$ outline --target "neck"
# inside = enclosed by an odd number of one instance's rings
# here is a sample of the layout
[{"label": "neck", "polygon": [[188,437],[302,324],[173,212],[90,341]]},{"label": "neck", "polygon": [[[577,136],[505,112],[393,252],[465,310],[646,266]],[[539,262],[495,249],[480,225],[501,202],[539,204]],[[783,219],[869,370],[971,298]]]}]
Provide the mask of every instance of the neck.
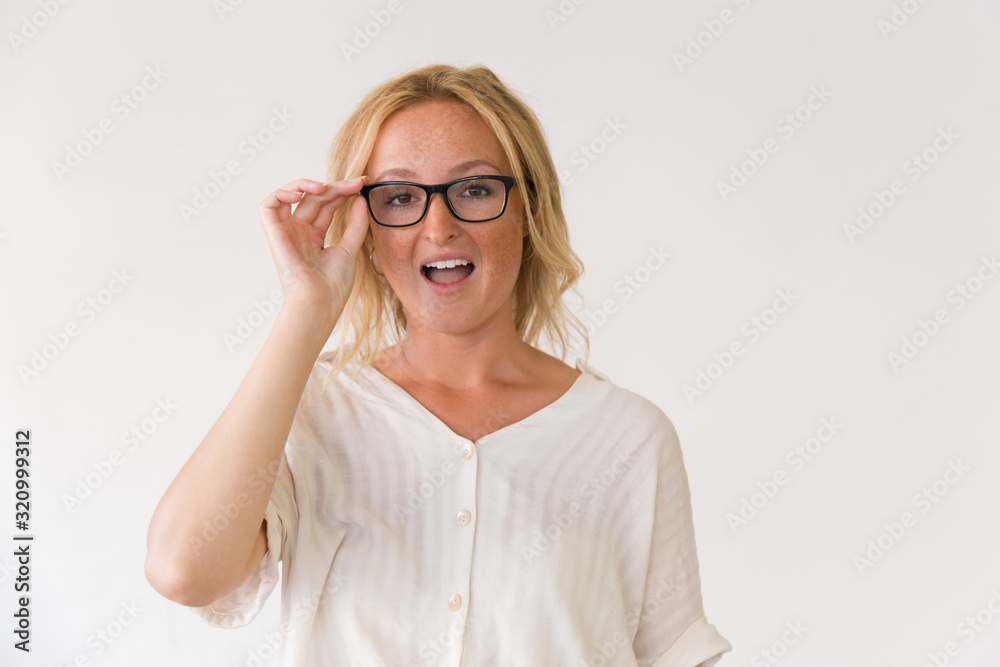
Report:
[{"label": "neck", "polygon": [[502,383],[516,383],[530,373],[534,357],[532,347],[520,339],[509,314],[502,311],[475,329],[458,333],[434,330],[421,323],[408,327],[403,340],[387,350],[387,363],[393,365],[415,382],[428,388],[462,391]]}]

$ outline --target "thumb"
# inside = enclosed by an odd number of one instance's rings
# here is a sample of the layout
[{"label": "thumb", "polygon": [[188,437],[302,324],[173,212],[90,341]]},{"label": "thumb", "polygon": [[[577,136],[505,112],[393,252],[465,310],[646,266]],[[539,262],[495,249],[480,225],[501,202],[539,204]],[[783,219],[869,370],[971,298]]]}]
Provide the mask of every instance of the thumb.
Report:
[{"label": "thumb", "polygon": [[337,245],[348,251],[356,261],[360,252],[369,227],[367,206],[363,197],[357,196],[353,202],[349,214],[348,221],[343,236]]}]

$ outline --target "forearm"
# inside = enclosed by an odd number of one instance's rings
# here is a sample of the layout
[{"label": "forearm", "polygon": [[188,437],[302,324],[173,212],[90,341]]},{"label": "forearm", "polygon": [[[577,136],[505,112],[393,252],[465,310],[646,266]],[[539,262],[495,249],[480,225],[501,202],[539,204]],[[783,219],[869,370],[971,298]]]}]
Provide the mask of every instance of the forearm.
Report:
[{"label": "forearm", "polygon": [[146,576],[158,591],[170,599],[194,606],[206,604],[234,589],[244,579],[247,562],[259,533],[277,470],[295,413],[311,371],[333,327],[323,309],[299,305],[283,306],[264,344],[229,404],[167,489],[153,515],[147,537]]}]

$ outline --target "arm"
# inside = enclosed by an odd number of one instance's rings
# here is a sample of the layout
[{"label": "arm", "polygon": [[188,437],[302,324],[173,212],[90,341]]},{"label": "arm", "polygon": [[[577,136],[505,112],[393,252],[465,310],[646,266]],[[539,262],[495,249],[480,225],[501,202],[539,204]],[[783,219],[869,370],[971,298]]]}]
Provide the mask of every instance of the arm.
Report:
[{"label": "arm", "polygon": [[659,454],[655,472],[657,479],[649,562],[642,614],[633,645],[641,664],[649,664],[653,667],[685,667],[695,660],[699,666],[707,667],[716,664],[732,647],[705,618],[702,596],[689,483],[678,435],[672,423],[661,410],[655,415],[658,423],[654,436]]},{"label": "arm", "polygon": [[342,312],[354,284],[360,251],[369,227],[364,198],[355,197],[342,237],[336,246],[323,247],[335,211],[361,189],[364,177],[327,185],[306,179],[295,180],[268,196],[261,205],[261,219],[282,284],[284,302],[268,337],[232,400],[164,494],[153,515],[147,536],[146,576],[153,588],[169,599],[191,607],[206,606],[244,583],[266,552],[265,513],[294,416],[313,367]]},{"label": "arm", "polygon": [[[283,307],[265,343],[232,400],[164,494],[153,515],[147,537],[146,576],[153,588],[169,599],[188,606],[204,606],[233,590],[249,576],[266,552],[267,544],[263,518],[274,484],[273,474],[263,476],[264,490],[260,490],[261,471],[277,470],[296,410],[314,364],[333,328],[318,311],[300,306]],[[206,527],[221,515],[229,524],[212,539],[206,536]]]}]

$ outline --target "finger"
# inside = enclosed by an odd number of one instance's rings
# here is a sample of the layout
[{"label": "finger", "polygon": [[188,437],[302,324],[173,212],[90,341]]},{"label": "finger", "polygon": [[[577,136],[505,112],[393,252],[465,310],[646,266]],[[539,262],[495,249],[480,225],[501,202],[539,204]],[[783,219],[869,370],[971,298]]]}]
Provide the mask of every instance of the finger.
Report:
[{"label": "finger", "polygon": [[324,183],[309,179],[299,179],[290,182],[270,194],[260,205],[261,208],[270,208],[279,209],[282,204],[293,203],[305,194],[310,193],[318,194],[326,190],[328,186]]},{"label": "finger", "polygon": [[320,209],[336,199],[341,203],[358,192],[364,184],[366,177],[362,176],[360,180],[338,181],[333,183],[321,193],[306,195],[294,210],[293,216],[299,220],[312,225]]},{"label": "finger", "polygon": [[369,228],[368,212],[366,202],[359,196],[353,203],[349,213],[348,223],[343,236],[337,245],[342,246],[351,253],[352,258],[358,257]]},{"label": "finger", "polygon": [[307,195],[303,199],[295,208],[292,214],[296,219],[306,224],[312,224],[313,226],[320,227],[317,223],[317,216],[325,209],[332,205],[334,210],[347,199],[347,196],[334,193],[323,193],[322,195],[316,196]]},{"label": "finger", "polygon": [[357,198],[350,209],[348,221],[343,235],[337,244],[326,249],[325,252],[335,252],[339,249],[347,252],[355,262],[359,255],[369,227],[366,204],[362,198]]},{"label": "finger", "polygon": [[260,212],[262,220],[272,221],[276,221],[288,216],[290,213],[291,205],[299,200],[303,193],[284,190],[277,190],[269,194],[260,205]]},{"label": "finger", "polygon": [[323,192],[329,186],[325,183],[311,179],[303,179],[295,180],[286,184],[278,189],[293,191],[307,192],[317,194]]},{"label": "finger", "polygon": [[320,207],[311,224],[325,236],[328,229],[336,212],[348,197],[337,197]]}]

